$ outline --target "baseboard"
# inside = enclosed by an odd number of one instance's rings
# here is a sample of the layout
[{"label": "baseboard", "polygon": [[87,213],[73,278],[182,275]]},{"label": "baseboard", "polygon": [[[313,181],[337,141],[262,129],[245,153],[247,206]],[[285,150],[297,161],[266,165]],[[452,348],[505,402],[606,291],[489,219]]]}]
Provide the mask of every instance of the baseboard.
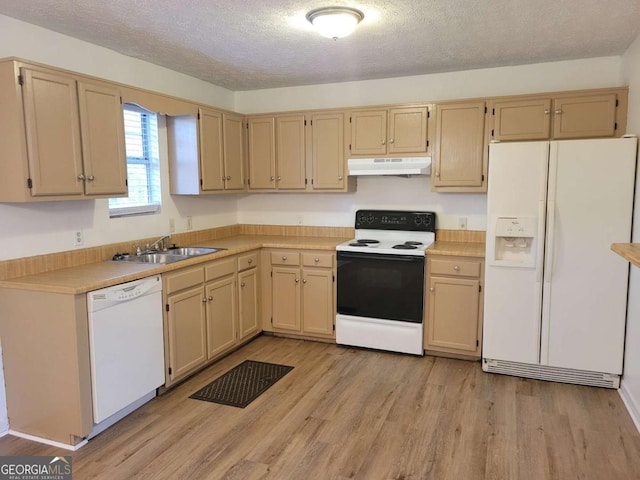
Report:
[{"label": "baseboard", "polygon": [[17,437],[40,443],[64,449],[68,450],[75,451],[87,444],[88,442],[86,439],[77,444],[73,445],[63,443],[40,437],[35,436],[12,430],[9,430],[7,433]]},{"label": "baseboard", "polygon": [[635,425],[640,433],[640,409],[635,400],[631,394],[626,387],[626,386],[623,380],[621,387],[617,390],[624,403]]}]

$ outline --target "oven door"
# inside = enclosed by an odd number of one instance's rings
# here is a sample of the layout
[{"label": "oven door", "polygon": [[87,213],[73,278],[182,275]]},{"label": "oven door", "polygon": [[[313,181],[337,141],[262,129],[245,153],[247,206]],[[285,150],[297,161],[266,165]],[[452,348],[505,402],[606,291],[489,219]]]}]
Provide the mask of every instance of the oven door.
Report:
[{"label": "oven door", "polygon": [[424,272],[425,258],[421,256],[393,255],[369,253],[361,253],[337,251],[337,310],[338,314],[419,323],[423,323],[424,283]]}]

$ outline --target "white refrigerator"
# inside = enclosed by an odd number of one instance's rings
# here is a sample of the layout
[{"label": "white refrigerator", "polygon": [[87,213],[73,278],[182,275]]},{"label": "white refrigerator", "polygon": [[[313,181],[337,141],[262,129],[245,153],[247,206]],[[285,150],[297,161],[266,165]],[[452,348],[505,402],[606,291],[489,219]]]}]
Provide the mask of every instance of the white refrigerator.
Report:
[{"label": "white refrigerator", "polygon": [[609,249],[612,242],[630,242],[636,163],[637,138],[536,142],[496,143],[489,146],[488,201],[482,366],[484,371],[563,382],[617,388],[622,373],[629,264]]}]

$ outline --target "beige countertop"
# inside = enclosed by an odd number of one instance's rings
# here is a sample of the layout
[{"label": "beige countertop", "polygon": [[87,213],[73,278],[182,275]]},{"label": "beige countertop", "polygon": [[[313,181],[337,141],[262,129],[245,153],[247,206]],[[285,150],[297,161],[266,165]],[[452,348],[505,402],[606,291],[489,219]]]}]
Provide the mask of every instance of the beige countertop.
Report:
[{"label": "beige countertop", "polygon": [[637,267],[640,267],[640,243],[615,243],[611,245],[611,250],[620,255],[631,263]]},{"label": "beige countertop", "polygon": [[436,241],[429,247],[425,251],[427,255],[445,255],[460,256],[484,258],[485,254],[485,242],[463,242],[441,241]]},{"label": "beige countertop", "polygon": [[150,276],[257,249],[264,248],[285,248],[319,250],[335,250],[336,245],[347,240],[346,238],[276,236],[269,235],[249,235],[224,238],[188,245],[195,246],[226,248],[226,250],[181,261],[166,265],[154,264],[145,264],[121,261],[108,261],[67,268],[0,281],[0,288],[7,288],[68,294],[79,294]]},{"label": "beige countertop", "polygon": [[[7,288],[67,294],[82,294],[86,292],[167,272],[221,258],[263,248],[283,248],[333,251],[338,244],[348,240],[348,238],[295,236],[257,235],[241,235],[191,244],[188,246],[214,247],[227,249],[215,253],[196,257],[166,265],[108,261],[60,269],[47,272],[4,280],[0,280],[0,288]],[[425,251],[429,255],[449,255],[475,257],[484,257],[484,243],[437,241]]]}]

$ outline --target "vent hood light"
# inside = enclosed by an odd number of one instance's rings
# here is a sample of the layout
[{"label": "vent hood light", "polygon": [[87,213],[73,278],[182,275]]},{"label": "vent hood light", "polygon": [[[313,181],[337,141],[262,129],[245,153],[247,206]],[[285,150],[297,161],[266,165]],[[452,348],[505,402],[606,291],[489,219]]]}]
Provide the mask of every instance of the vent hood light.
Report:
[{"label": "vent hood light", "polygon": [[360,21],[364,18],[364,14],[360,11],[356,9],[347,7],[323,7],[311,11],[306,14],[306,18],[317,30],[322,36],[334,39],[346,37],[352,33]]},{"label": "vent hood light", "polygon": [[413,175],[430,175],[431,157],[410,157],[408,158],[356,158],[348,159],[348,173],[353,176],[376,175],[400,175],[404,176]]}]

